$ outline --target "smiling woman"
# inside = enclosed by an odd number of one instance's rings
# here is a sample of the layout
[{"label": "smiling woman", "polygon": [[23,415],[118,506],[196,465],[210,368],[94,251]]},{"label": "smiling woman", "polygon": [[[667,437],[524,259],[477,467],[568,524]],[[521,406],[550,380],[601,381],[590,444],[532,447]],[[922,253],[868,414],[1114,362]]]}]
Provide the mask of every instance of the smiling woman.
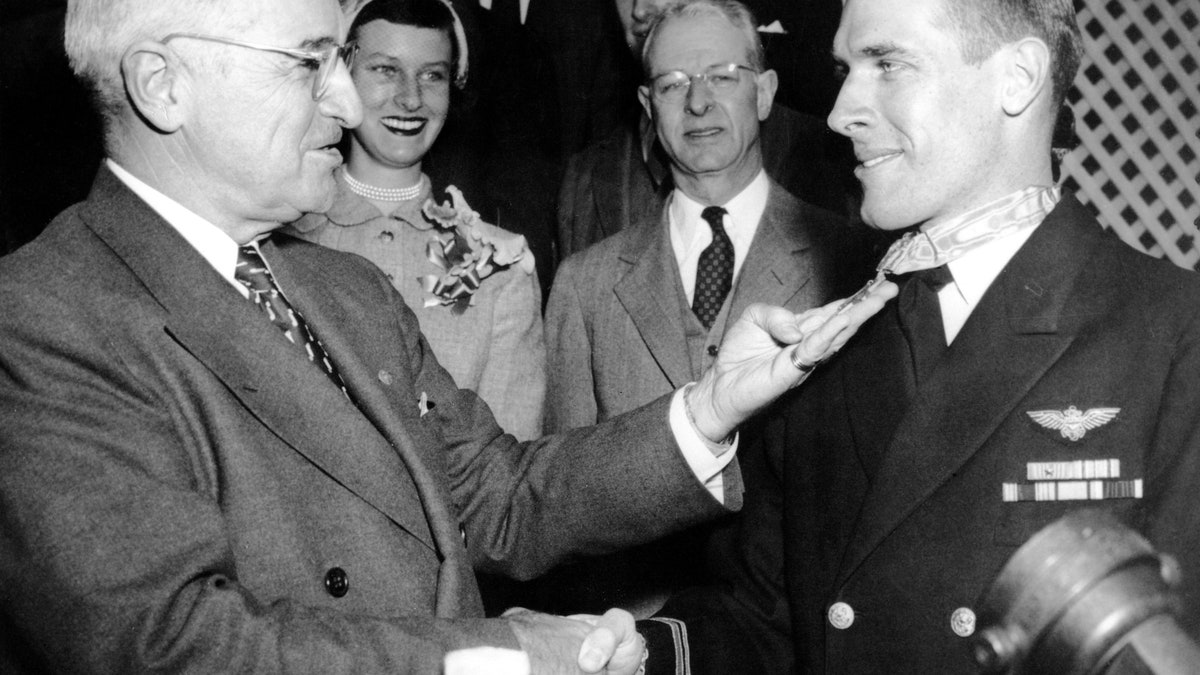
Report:
[{"label": "smiling woman", "polygon": [[337,171],[337,193],[332,207],[324,213],[308,215],[288,227],[291,233],[319,244],[364,256],[382,269],[415,313],[436,356],[460,387],[473,389],[489,404],[502,428],[523,440],[540,436],[544,390],[544,349],[538,280],[524,238],[481,221],[458,190],[447,188],[452,203],[443,209],[421,164],[442,130],[455,98],[455,89],[465,86],[467,50],[455,13],[441,0],[372,0],[355,17],[348,37],[359,47],[351,73],[363,105],[363,122],[352,133],[346,165]]}]

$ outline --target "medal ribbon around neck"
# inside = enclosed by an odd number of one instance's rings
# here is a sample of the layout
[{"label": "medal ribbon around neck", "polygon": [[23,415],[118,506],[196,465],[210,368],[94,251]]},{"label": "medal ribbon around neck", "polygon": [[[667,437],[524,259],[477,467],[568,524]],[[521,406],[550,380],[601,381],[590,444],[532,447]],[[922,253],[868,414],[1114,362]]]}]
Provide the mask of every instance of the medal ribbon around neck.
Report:
[{"label": "medal ribbon around neck", "polygon": [[898,275],[944,265],[990,242],[1038,225],[1054,207],[1062,195],[1057,187],[1031,186],[925,230],[907,233],[890,247],[877,269],[880,273]]}]

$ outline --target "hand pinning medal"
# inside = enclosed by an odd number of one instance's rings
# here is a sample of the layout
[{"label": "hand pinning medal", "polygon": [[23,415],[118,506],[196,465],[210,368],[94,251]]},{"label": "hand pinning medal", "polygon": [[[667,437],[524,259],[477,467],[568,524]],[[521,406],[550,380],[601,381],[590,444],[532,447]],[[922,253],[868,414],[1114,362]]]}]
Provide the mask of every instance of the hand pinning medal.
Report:
[{"label": "hand pinning medal", "polygon": [[[886,281],[886,273],[881,269],[876,276],[855,293],[839,302],[836,306],[830,318],[844,313],[867,298],[876,288]],[[804,340],[802,339],[789,354],[789,360],[792,365],[803,374],[802,380],[819,365],[832,356],[841,348],[839,344],[828,350],[824,356],[810,363],[804,360],[800,353]],[[805,324],[816,323],[817,317],[809,316],[801,321],[800,327],[806,338],[822,325],[827,319],[822,318],[820,323],[810,329]]]}]

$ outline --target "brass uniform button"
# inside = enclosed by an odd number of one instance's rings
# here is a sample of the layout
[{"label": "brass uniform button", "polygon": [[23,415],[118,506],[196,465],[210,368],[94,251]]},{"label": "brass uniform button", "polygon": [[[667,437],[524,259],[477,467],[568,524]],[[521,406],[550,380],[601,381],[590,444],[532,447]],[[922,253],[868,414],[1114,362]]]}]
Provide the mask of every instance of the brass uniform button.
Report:
[{"label": "brass uniform button", "polygon": [[974,634],[976,626],[976,614],[969,608],[961,607],[954,610],[950,618],[950,625],[953,632],[960,637],[969,637]]},{"label": "brass uniform button", "polygon": [[837,602],[829,607],[827,617],[831,625],[835,628],[840,630],[844,630],[850,627],[855,621],[855,613],[853,608],[848,604],[844,602]]}]

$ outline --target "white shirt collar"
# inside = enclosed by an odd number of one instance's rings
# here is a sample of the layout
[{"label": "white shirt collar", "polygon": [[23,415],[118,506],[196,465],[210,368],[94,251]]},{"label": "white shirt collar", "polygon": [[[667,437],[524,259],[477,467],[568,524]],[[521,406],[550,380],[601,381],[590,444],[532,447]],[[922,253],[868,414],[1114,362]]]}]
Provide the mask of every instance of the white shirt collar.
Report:
[{"label": "white shirt collar", "polygon": [[[724,220],[726,232],[733,243],[735,254],[735,278],[752,242],[766,205],[770,184],[764,171],[760,171],[747,187],[723,205],[728,213]],[[677,188],[673,191],[669,209],[669,215],[672,243],[678,258],[686,259],[695,256],[712,242],[712,232],[701,216],[704,206]]]},{"label": "white shirt collar", "polygon": [[138,178],[110,158],[105,160],[107,166],[115,175],[164,219],[224,278],[244,296],[248,297],[248,290],[236,281],[234,277],[238,253],[238,244],[221,229]]},{"label": "white shirt collar", "polygon": [[964,254],[947,264],[954,279],[953,284],[960,296],[973,308],[1008,263],[1034,232],[1036,227],[1021,231]]},{"label": "white shirt collar", "polygon": [[[675,258],[680,277],[688,302],[692,302],[698,262],[701,252],[712,242],[712,229],[702,220],[701,213],[705,207],[675,188],[668,207],[668,226],[670,242]],[[734,248],[734,277],[735,283],[754,239],[769,196],[769,181],[764,171],[760,171],[753,181],[736,196],[723,205],[728,213],[723,219],[723,224]]]},{"label": "white shirt collar", "polygon": [[1037,228],[1037,225],[989,242],[962,255],[947,264],[954,280],[938,293],[947,345],[951,344],[959,333],[987,290]]}]

